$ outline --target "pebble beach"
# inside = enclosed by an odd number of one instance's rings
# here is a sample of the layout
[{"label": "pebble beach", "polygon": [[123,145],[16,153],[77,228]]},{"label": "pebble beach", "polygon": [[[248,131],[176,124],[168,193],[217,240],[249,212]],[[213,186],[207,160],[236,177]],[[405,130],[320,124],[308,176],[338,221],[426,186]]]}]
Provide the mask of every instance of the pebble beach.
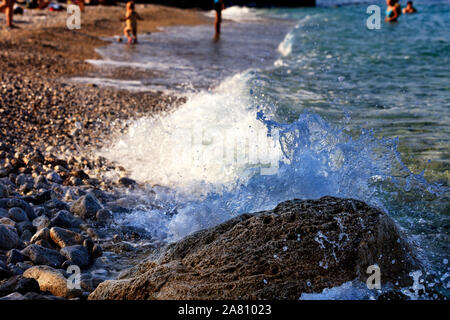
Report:
[{"label": "pebble beach", "polygon": [[[135,259],[150,249],[136,249],[120,242],[137,238],[137,233],[126,228],[116,233],[104,232],[104,226],[111,218],[112,210],[127,210],[115,204],[123,189],[136,187],[136,182],[128,178],[123,168],[117,168],[102,158],[92,156],[92,151],[102,147],[103,136],[126,130],[128,120],[169,110],[180,103],[180,98],[172,97],[159,92],[132,92],[98,87],[93,84],[78,84],[70,81],[70,77],[102,72],[84,61],[96,57],[95,48],[108,43],[101,38],[122,33],[120,19],[124,9],[120,6],[109,7],[87,7],[83,17],[82,30],[71,31],[65,27],[66,13],[35,10],[17,16],[15,21],[19,28],[12,30],[0,29],[0,220],[0,299],[85,299],[101,281],[113,277],[114,269],[120,271],[120,258],[115,257],[112,264],[110,256],[117,254],[126,257],[126,252],[132,251],[132,256],[124,259]],[[147,5],[137,7],[146,20],[142,25],[142,32],[155,32],[159,26],[179,24],[195,24],[208,21],[195,11]],[[81,289],[67,290],[68,267],[72,264],[81,266]],[[135,70],[120,73],[125,78],[133,77]],[[112,178],[103,178],[103,172],[115,172]],[[110,250],[110,254],[103,254],[104,250]]]}]

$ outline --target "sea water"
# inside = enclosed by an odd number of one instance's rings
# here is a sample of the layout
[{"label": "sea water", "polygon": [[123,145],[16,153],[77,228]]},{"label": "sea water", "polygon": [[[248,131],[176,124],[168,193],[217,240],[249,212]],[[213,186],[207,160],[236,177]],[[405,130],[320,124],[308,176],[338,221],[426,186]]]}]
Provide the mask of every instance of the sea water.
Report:
[{"label": "sea water", "polygon": [[[356,198],[385,210],[417,246],[428,272],[436,274],[438,291],[448,295],[449,217],[449,170],[450,44],[450,3],[446,1],[415,1],[419,14],[401,16],[397,24],[381,23],[381,29],[369,30],[366,26],[368,4],[377,4],[384,10],[384,0],[365,3],[350,1],[318,1],[318,8],[280,9],[254,9],[233,7],[224,11],[223,33],[220,41],[214,43],[212,26],[174,27],[149,35],[141,35],[139,46],[126,46],[116,43],[98,50],[104,59],[90,62],[97,65],[111,67],[128,67],[155,71],[151,76],[131,81],[99,78],[87,80],[134,90],[160,90],[187,97],[187,102],[164,116],[147,116],[130,123],[128,132],[111,141],[111,145],[98,153],[124,166],[134,178],[151,186],[151,192],[139,194],[141,204],[132,213],[115,217],[119,223],[141,226],[161,241],[174,241],[200,229],[213,226],[241,213],[270,209],[280,202],[294,198],[309,199],[327,195]],[[336,298],[339,291],[345,297],[356,297],[358,293],[349,293],[350,283],[340,288],[303,298]],[[360,298],[374,296],[361,294]]]}]

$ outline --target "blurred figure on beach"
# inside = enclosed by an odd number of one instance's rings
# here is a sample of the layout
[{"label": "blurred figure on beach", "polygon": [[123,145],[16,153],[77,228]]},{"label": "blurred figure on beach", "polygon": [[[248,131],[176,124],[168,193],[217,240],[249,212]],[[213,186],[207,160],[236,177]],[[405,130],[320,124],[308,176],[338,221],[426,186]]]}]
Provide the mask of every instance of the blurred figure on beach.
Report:
[{"label": "blurred figure on beach", "polygon": [[403,10],[404,15],[405,14],[409,14],[416,13],[417,11],[414,7],[412,1],[408,1],[406,6]]},{"label": "blurred figure on beach", "polygon": [[388,22],[396,22],[398,18],[401,14],[401,7],[397,0],[386,0],[387,5],[385,21]]},{"label": "blurred figure on beach", "polygon": [[135,5],[133,1],[129,1],[126,5],[126,15],[124,19],[121,19],[121,21],[125,21],[126,25],[124,29],[124,33],[127,38],[128,38],[128,44],[137,43],[137,20],[143,20],[135,10]]},{"label": "blurred figure on beach", "polygon": [[6,19],[6,24],[8,28],[13,28],[13,9],[15,0],[3,0],[1,4],[0,5],[0,12],[1,12],[5,13]]},{"label": "blurred figure on beach", "polygon": [[216,11],[215,28],[215,35],[214,39],[219,41],[221,29],[222,15],[222,10],[224,9],[224,5],[223,0],[214,0],[214,10]]}]

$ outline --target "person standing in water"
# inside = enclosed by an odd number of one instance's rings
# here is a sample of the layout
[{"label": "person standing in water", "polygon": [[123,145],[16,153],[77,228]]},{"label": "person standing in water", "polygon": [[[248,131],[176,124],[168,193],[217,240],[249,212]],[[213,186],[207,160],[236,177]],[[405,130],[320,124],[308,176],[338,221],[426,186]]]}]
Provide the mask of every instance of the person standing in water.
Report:
[{"label": "person standing in water", "polygon": [[3,0],[1,4],[0,5],[0,12],[4,12],[6,17],[6,24],[8,28],[13,28],[13,8],[15,1],[16,0]]},{"label": "person standing in water", "polygon": [[413,3],[412,1],[408,1],[406,6],[403,10],[404,15],[405,14],[410,14],[415,13],[418,11],[413,7]]},{"label": "person standing in water", "polygon": [[137,43],[137,20],[143,20],[135,10],[135,5],[133,1],[129,1],[126,5],[126,16],[123,20],[122,18],[121,21],[125,21],[126,25],[124,29],[124,33],[127,38],[128,38],[128,44]]},{"label": "person standing in water", "polygon": [[[386,0],[387,5],[385,21],[388,22],[396,22],[401,13],[401,8],[400,6],[396,0]],[[399,8],[399,6],[400,7],[400,11]]]},{"label": "person standing in water", "polygon": [[216,11],[215,28],[215,35],[214,39],[219,41],[221,29],[222,15],[222,10],[224,9],[224,5],[223,0],[214,0],[214,10]]}]

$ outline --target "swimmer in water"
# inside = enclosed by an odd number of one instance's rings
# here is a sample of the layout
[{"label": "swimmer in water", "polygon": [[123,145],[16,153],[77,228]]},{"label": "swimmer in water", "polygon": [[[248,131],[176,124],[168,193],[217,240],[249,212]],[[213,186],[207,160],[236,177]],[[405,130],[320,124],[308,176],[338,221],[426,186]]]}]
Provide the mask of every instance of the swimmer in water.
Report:
[{"label": "swimmer in water", "polygon": [[401,12],[401,10],[399,14],[399,6],[398,1],[392,0],[386,0],[387,5],[385,21],[388,22],[396,22]]},{"label": "swimmer in water", "polygon": [[405,14],[410,14],[415,13],[418,11],[413,7],[413,3],[412,1],[408,1],[406,6],[403,10],[404,15]]}]

